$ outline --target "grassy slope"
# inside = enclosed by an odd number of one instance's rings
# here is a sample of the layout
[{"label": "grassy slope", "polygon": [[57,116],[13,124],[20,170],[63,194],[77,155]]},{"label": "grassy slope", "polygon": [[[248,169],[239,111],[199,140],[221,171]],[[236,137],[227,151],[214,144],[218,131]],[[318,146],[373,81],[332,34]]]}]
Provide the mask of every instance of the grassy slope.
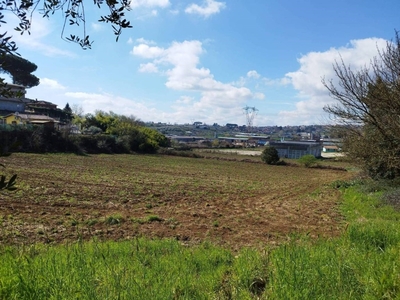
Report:
[{"label": "grassy slope", "polygon": [[298,242],[280,247],[274,251],[271,259],[274,269],[272,277],[271,294],[278,299],[399,299],[400,291],[400,263],[399,259],[400,251],[400,213],[392,208],[380,204],[377,194],[367,194],[354,187],[348,189],[344,192],[342,209],[347,221],[346,229],[341,237],[327,240],[321,240],[316,243],[310,243],[302,237]]}]

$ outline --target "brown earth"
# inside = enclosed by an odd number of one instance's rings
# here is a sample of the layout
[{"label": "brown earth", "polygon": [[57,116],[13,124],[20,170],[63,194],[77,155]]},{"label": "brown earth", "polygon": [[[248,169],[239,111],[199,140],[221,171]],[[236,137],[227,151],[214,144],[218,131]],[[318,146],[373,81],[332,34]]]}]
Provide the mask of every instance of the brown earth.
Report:
[{"label": "brown earth", "polygon": [[278,166],[242,162],[162,156],[110,155],[80,156],[60,154],[43,155],[25,154],[14,154],[2,160],[8,177],[12,174],[18,173],[18,190],[13,192],[0,192],[0,242],[4,244],[57,243],[73,242],[79,239],[118,240],[131,239],[139,235],[154,238],[174,238],[185,244],[197,243],[206,240],[235,249],[245,246],[261,247],[282,243],[297,234],[307,234],[312,237],[323,236],[334,236],[342,232],[343,220],[338,210],[339,192],[328,185],[335,180],[344,180],[352,176],[348,172],[336,170]]}]

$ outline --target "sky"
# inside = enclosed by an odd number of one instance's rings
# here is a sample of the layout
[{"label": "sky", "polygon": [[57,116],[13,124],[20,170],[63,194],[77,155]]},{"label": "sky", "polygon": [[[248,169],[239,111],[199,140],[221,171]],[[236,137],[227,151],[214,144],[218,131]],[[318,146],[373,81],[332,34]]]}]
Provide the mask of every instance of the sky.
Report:
[{"label": "sky", "polygon": [[[228,123],[246,124],[246,111],[254,115],[253,126],[274,126],[328,124],[332,122],[322,107],[335,103],[322,83],[322,79],[338,84],[333,69],[334,61],[342,61],[355,70],[368,65],[371,59],[394,38],[396,29],[400,31],[400,1],[342,0],[331,1],[319,0],[131,0],[132,10],[126,13],[126,18],[131,22],[132,28],[124,30],[117,43],[111,27],[107,24],[97,22],[102,12],[89,0],[85,6],[86,31],[94,42],[91,49],[83,50],[77,45],[62,38],[63,17],[61,13],[45,18],[38,14],[33,15],[31,34],[20,35],[12,30],[16,17],[7,14],[7,24],[2,24],[2,29],[12,33],[20,55],[39,66],[33,74],[40,78],[40,85],[27,90],[27,98],[49,101],[64,109],[66,104],[82,109],[85,114],[101,110],[136,117],[143,121],[176,124],[199,122],[224,125]],[[83,27],[67,26],[63,35],[81,34]]]}]

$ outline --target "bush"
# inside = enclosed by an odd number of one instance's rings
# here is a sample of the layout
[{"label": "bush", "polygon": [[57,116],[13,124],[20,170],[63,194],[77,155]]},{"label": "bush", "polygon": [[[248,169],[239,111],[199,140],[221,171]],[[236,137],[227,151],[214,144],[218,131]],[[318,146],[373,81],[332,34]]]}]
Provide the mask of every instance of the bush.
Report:
[{"label": "bush", "polygon": [[263,151],[261,155],[261,160],[267,164],[272,165],[278,164],[280,157],[279,159],[278,151],[273,147],[266,147]]},{"label": "bush", "polygon": [[313,155],[304,155],[298,159],[298,162],[308,168],[311,167],[317,163],[317,158]]},{"label": "bush", "polygon": [[41,126],[34,126],[30,128],[21,129],[15,125],[15,128],[19,130],[7,131],[0,130],[0,145],[6,148],[17,140],[19,148],[14,150],[39,153],[56,152],[67,152],[97,154],[100,153],[130,153],[130,151],[144,153],[156,153],[160,147],[169,147],[170,143],[169,139],[157,131],[152,129],[137,125],[133,125],[127,128],[125,134],[114,133],[113,135],[101,133],[92,126],[92,133],[97,132],[97,134],[85,135],[74,135],[59,131],[53,128],[49,128]]},{"label": "bush", "polygon": [[26,151],[38,153],[61,152],[77,152],[77,147],[69,138],[64,136],[62,132],[50,127],[39,126],[34,128],[26,142],[28,142],[26,145]]},{"label": "bush", "polygon": [[104,131],[100,128],[95,126],[90,126],[87,131],[89,131],[87,132],[94,135],[96,134],[100,134]]},{"label": "bush", "polygon": [[383,195],[381,197],[383,203],[391,206],[397,210],[400,210],[400,189],[396,189],[383,193]]}]

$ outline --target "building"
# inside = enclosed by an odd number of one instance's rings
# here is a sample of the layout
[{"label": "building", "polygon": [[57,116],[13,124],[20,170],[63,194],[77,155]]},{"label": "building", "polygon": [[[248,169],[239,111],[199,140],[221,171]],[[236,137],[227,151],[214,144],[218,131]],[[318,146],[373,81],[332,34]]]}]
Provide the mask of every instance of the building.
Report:
[{"label": "building", "polygon": [[59,122],[50,117],[43,115],[25,114],[21,114],[17,112],[4,116],[5,124],[8,125],[30,125],[28,124],[37,125],[42,125],[52,127],[54,127],[56,123],[58,123]]},{"label": "building", "polygon": [[321,157],[322,149],[322,143],[315,141],[285,141],[275,142],[271,141],[268,146],[274,147],[278,152],[279,157],[282,158],[297,159],[305,155],[312,155],[316,157]]},{"label": "building", "polygon": [[[47,101],[30,99],[25,97],[26,93],[25,87],[13,84],[7,84],[7,88],[3,88],[3,94],[6,90],[6,95],[0,96],[0,116],[10,118],[10,115],[17,113],[21,116],[26,115],[30,115],[29,119],[11,120],[18,124],[22,124],[36,122],[35,124],[40,123],[39,118],[31,116],[38,116],[40,115],[49,117],[48,120],[53,119],[53,122],[59,122],[63,124],[69,124],[72,119],[72,113],[58,108],[56,104]],[[8,124],[3,119],[2,124]],[[10,94],[9,96],[7,90],[9,90]]]},{"label": "building", "polygon": [[248,144],[249,138],[247,137],[218,137],[218,140],[222,142],[222,141],[234,146],[237,146],[244,147]]},{"label": "building", "polygon": [[0,115],[4,115],[9,113],[10,112],[15,112],[24,113],[26,109],[26,105],[32,100],[25,98],[25,96],[26,92],[25,87],[17,85],[11,84],[7,84],[7,88],[11,94],[10,97],[2,96],[0,94]]},{"label": "building", "polygon": [[339,147],[335,145],[324,145],[323,148],[323,152],[326,153],[338,152],[339,151]]},{"label": "building", "polygon": [[57,105],[47,101],[40,100],[36,100],[28,103],[28,105],[29,109],[33,111],[38,110],[47,110],[51,111],[53,110],[57,110]]},{"label": "building", "polygon": [[226,126],[227,128],[232,129],[237,129],[238,127],[238,125],[237,124],[227,123]]}]

